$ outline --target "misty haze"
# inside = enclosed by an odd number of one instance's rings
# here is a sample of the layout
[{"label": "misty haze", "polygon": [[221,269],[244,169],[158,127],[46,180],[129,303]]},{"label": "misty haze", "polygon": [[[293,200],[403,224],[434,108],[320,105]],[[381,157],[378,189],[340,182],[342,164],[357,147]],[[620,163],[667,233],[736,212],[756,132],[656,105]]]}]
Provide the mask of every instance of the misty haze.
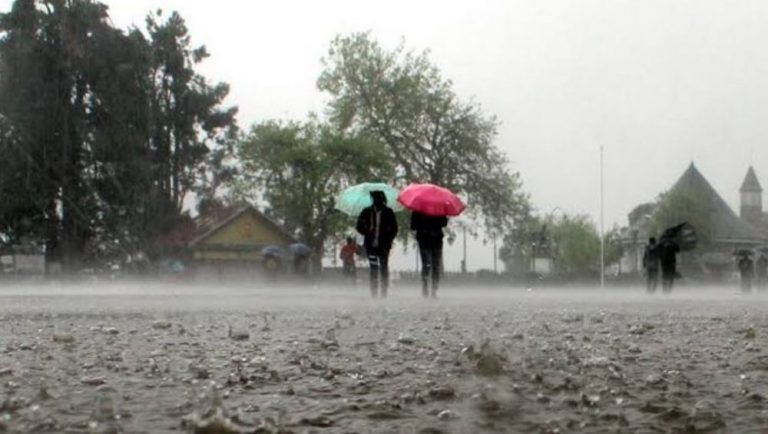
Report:
[{"label": "misty haze", "polygon": [[0,432],[59,433],[354,433],[576,432],[747,433],[767,430],[768,212],[762,203],[768,165],[765,106],[768,102],[767,3],[700,0],[627,2],[582,0],[450,2],[288,1],[274,4],[169,0],[0,0]]}]

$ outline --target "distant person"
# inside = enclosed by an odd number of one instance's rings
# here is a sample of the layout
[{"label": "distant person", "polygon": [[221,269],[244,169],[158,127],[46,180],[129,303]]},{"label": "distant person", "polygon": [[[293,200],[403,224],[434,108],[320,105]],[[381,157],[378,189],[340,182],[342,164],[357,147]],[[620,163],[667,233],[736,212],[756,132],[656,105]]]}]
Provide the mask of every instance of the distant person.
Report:
[{"label": "distant person", "polygon": [[310,255],[305,253],[298,253],[294,255],[293,262],[293,267],[295,275],[303,277],[309,276],[310,266]]},{"label": "distant person", "polygon": [[281,265],[281,261],[280,257],[274,254],[264,254],[262,258],[262,268],[265,274],[270,281],[277,281],[278,275],[280,271]]},{"label": "distant person", "polygon": [[392,244],[398,232],[398,226],[393,210],[387,206],[387,200],[385,194],[381,191],[375,191],[370,193],[374,204],[364,209],[360,214],[357,220],[356,228],[359,233],[364,236],[364,244],[370,267],[370,285],[371,295],[376,298],[379,294],[379,286],[381,289],[381,297],[386,299],[389,283],[389,275],[388,260]]},{"label": "distant person", "polygon": [[431,276],[431,294],[432,298],[436,298],[439,282],[442,258],[443,240],[443,228],[447,226],[448,219],[444,216],[438,217],[430,216],[417,212],[412,212],[411,218],[410,229],[415,232],[415,236],[418,243],[422,266],[421,274],[422,280],[422,293],[423,297],[430,297],[429,288],[430,278]]},{"label": "distant person", "polygon": [[658,284],[658,278],[660,262],[659,259],[659,248],[654,237],[650,237],[647,245],[646,245],[642,264],[646,272],[647,284],[647,291],[652,294],[656,291]]},{"label": "distant person", "polygon": [[662,288],[665,293],[671,292],[674,284],[674,281],[677,276],[677,254],[680,250],[678,245],[670,239],[662,239],[658,246],[658,252],[662,275]]},{"label": "distant person", "polygon": [[354,283],[356,279],[356,266],[355,257],[358,250],[358,246],[355,239],[352,237],[346,237],[346,244],[341,249],[340,254],[340,258],[342,262],[343,270],[343,275]]},{"label": "distant person", "polygon": [[755,268],[753,260],[748,255],[744,254],[739,258],[737,265],[740,275],[741,288],[742,292],[748,293],[751,292],[753,280],[755,275]]},{"label": "distant person", "polygon": [[755,273],[757,282],[757,288],[761,291],[765,290],[768,283],[768,257],[763,253],[761,253],[758,258],[755,264]]}]

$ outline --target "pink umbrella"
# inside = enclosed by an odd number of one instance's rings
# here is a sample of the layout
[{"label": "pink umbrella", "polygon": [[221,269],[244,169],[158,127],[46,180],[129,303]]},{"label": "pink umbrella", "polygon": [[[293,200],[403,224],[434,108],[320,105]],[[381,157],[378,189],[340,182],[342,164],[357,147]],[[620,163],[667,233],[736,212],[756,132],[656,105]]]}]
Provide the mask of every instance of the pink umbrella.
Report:
[{"label": "pink umbrella", "polygon": [[461,200],[451,191],[442,187],[430,184],[411,184],[402,190],[396,199],[406,208],[410,210],[433,216],[456,216],[462,213],[465,207]]}]

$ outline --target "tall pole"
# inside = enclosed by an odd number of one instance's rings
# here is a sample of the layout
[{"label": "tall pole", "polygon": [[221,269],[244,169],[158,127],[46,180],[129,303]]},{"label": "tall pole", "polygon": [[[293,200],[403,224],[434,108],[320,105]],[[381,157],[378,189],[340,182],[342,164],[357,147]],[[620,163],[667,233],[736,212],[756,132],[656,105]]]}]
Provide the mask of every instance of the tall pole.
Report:
[{"label": "tall pole", "polygon": [[464,225],[463,228],[463,268],[461,272],[466,273],[468,268],[467,265],[467,234],[466,225]]},{"label": "tall pole", "polygon": [[601,246],[600,250],[601,262],[600,268],[601,272],[600,287],[604,289],[605,283],[605,244],[604,221],[604,170],[603,165],[604,161],[603,154],[604,152],[602,144],[600,147],[600,238]]},{"label": "tall pole", "polygon": [[493,254],[493,258],[494,274],[498,274],[497,267],[497,239],[495,233],[493,236],[493,247],[494,251]]},{"label": "tall pole", "polygon": [[417,245],[415,249],[415,268],[417,275],[419,271],[420,259],[420,251],[418,245]]}]

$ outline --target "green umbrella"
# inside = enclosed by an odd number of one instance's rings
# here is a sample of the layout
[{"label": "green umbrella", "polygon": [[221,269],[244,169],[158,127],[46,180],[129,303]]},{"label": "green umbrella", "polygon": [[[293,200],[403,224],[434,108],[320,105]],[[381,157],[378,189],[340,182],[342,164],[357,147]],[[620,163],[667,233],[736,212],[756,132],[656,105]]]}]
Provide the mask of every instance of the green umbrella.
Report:
[{"label": "green umbrella", "polygon": [[374,191],[382,191],[385,195],[387,199],[387,204],[395,211],[400,211],[404,208],[397,202],[398,190],[384,183],[363,183],[348,188],[341,192],[337,198],[335,206],[336,209],[350,216],[358,216],[363,209],[373,204],[370,193]]}]

